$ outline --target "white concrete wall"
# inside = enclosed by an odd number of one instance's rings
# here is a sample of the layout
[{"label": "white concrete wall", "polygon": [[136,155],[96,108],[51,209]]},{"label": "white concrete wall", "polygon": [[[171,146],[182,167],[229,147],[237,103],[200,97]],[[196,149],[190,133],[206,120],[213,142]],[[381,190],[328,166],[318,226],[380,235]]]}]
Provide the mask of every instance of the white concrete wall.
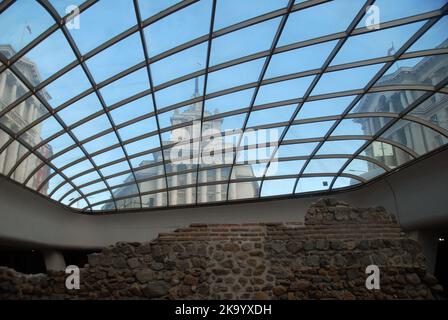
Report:
[{"label": "white concrete wall", "polygon": [[[309,197],[292,199],[189,208],[106,215],[81,215],[66,210],[19,186],[0,178],[0,244],[27,246],[35,248],[77,248],[81,249],[98,248],[112,244],[118,241],[149,241],[156,237],[158,233],[168,231],[194,223],[232,223],[294,221],[300,221],[312,201],[319,197]],[[423,228],[442,227],[448,226],[448,150],[402,170],[376,183],[364,187],[356,191],[340,193],[335,196],[352,204],[360,206],[373,206],[382,205],[390,212],[396,214],[403,227],[414,230]]]}]

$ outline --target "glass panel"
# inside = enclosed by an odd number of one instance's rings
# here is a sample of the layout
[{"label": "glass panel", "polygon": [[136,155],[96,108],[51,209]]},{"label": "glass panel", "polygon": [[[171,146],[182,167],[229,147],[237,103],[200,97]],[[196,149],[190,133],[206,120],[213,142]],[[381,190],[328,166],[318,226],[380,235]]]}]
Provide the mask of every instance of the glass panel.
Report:
[{"label": "glass panel", "polygon": [[[265,61],[265,58],[255,60],[240,64],[211,73],[209,75],[207,85],[207,93],[210,93],[227,89],[233,87],[250,83],[256,83],[259,79],[261,70]],[[236,78],[235,75],[239,75]]]},{"label": "glass panel", "polygon": [[37,93],[43,98],[47,100],[51,107],[55,108],[81,93],[85,91],[90,88],[90,83],[87,78],[83,70],[79,65],[69,72],[58,78],[53,82]]},{"label": "glass panel", "polygon": [[110,147],[110,146],[119,144],[115,131],[111,133],[107,134],[98,138],[88,142],[83,145],[87,152],[91,154],[100,150]]},{"label": "glass panel", "polygon": [[266,176],[274,176],[293,175],[297,175],[300,171],[305,163],[305,160],[295,160],[291,161],[272,161],[266,173]]},{"label": "glass panel", "polygon": [[229,177],[230,171],[230,167],[223,167],[225,168],[220,168],[201,171],[199,173],[199,183],[214,182],[223,181],[227,181]]},{"label": "glass panel", "polygon": [[385,143],[383,142],[375,141],[367,147],[360,155],[369,157],[381,162],[387,166],[392,169],[396,167],[400,166],[412,160],[413,158],[410,154],[390,144]]},{"label": "glass panel", "polygon": [[123,1],[116,1],[112,7],[110,1],[99,1],[82,13],[79,18],[80,22],[79,28],[70,28],[70,32],[82,54],[84,54],[129,28],[137,24],[133,2],[129,0]]},{"label": "glass panel", "polygon": [[36,86],[51,76],[76,59],[74,54],[65,37],[61,31],[58,30],[40,43],[30,51],[22,58],[14,64],[21,72],[28,81],[34,86]]},{"label": "glass panel", "polygon": [[[442,7],[447,2],[444,0],[433,0],[429,1],[409,0],[396,0],[392,1],[384,0],[378,0],[373,4],[378,7],[381,13],[381,24],[393,20],[398,19],[409,16],[420,14],[431,11],[436,10]],[[366,21],[370,21],[369,20],[368,16],[372,14],[368,12],[361,22],[359,23],[358,27],[366,27]]]},{"label": "glass panel", "polygon": [[336,45],[336,41],[332,41],[310,46],[273,55],[266,73],[265,75],[265,79],[311,70],[316,69],[320,69],[331,52]]},{"label": "glass panel", "polygon": [[217,3],[214,29],[218,30],[236,23],[282,8],[286,7],[289,1],[285,0],[257,0],[256,4],[251,1],[229,0],[218,0]]},{"label": "glass panel", "polygon": [[348,187],[357,185],[361,183],[361,182],[355,179],[346,177],[338,177],[335,182],[332,189],[336,189]]},{"label": "glass panel", "polygon": [[131,175],[127,173],[112,178],[106,179],[107,183],[112,187],[125,183],[129,182],[134,181],[134,177]]},{"label": "glass panel", "polygon": [[41,147],[37,150],[40,154],[46,158],[49,158],[70,147],[74,145],[75,143],[71,137],[66,133],[53,139],[46,144]]},{"label": "glass panel", "polygon": [[448,28],[448,16],[444,16],[434,25],[419,39],[406,51],[411,52],[422,50],[426,50],[438,48],[446,48],[448,44],[447,40],[446,31]]},{"label": "glass panel", "polygon": [[202,95],[204,82],[204,78],[202,75],[201,77],[184,81],[166,88],[155,92],[155,96],[158,109],[188,100],[194,98],[198,97]]},{"label": "glass panel", "polygon": [[416,32],[422,27],[425,21],[415,23],[368,33],[356,36],[349,37],[330,65],[336,65],[388,56],[394,55],[406,42]]},{"label": "glass panel", "polygon": [[55,191],[51,197],[53,200],[57,201],[61,200],[62,197],[73,190],[73,188],[68,182],[64,184]]},{"label": "glass panel", "polygon": [[152,118],[145,119],[125,127],[118,130],[122,139],[125,141],[138,136],[157,130],[157,123],[155,117],[150,117]]},{"label": "glass panel", "polygon": [[198,195],[197,199],[198,203],[214,202],[225,201],[227,196],[227,184],[216,184],[218,185],[214,185],[202,186],[198,187]]},{"label": "glass panel", "polygon": [[58,174],[57,174],[50,178],[47,184],[42,187],[39,191],[41,194],[48,195],[55,190],[55,188],[59,186],[66,181]]},{"label": "glass panel", "polygon": [[168,179],[168,186],[169,188],[187,185],[194,184],[196,184],[196,172],[190,172],[188,173],[175,175],[173,176],[168,176],[167,181]]},{"label": "glass panel", "polygon": [[114,202],[106,202],[106,203],[94,206],[93,205],[91,211],[107,211],[116,210],[116,207]]},{"label": "glass panel", "polygon": [[49,117],[41,122],[34,126],[30,129],[20,136],[20,138],[27,142],[30,146],[34,147],[42,141],[47,139],[57,133],[61,132],[63,129],[57,120],[53,117]]},{"label": "glass panel", "polygon": [[94,183],[80,189],[80,191],[86,195],[100,190],[107,189],[107,187],[105,183],[101,181],[101,182]]},{"label": "glass panel", "polygon": [[268,144],[271,146],[277,145],[281,135],[286,127],[276,127],[278,128],[260,129],[255,130],[251,129],[248,129],[244,132],[240,146],[254,145],[256,144],[260,145],[264,144]]},{"label": "glass panel", "polygon": [[345,70],[326,73],[323,75],[317,84],[312,93],[312,95],[317,95],[350,90],[361,89],[365,87],[377,73],[381,68],[384,64],[378,64]]},{"label": "glass panel", "polygon": [[21,162],[21,163],[15,170],[12,174],[10,178],[21,184],[25,182],[25,181],[29,176],[36,168],[42,164],[42,161],[37,157],[34,154],[30,154],[26,159]]},{"label": "glass panel", "polygon": [[306,102],[301,108],[295,120],[305,119],[328,116],[340,115],[347,109],[350,104],[354,99],[354,96],[343,97],[330,99]]},{"label": "glass panel", "polygon": [[[151,164],[162,162],[161,154],[162,153],[158,151],[134,158],[130,159],[131,165],[133,168],[137,168],[137,169],[143,166],[147,166]],[[164,175],[164,171],[160,173]],[[161,169],[163,169],[163,166],[161,166]]]},{"label": "glass panel", "polygon": [[295,191],[295,193],[302,193],[320,191],[328,190],[331,183],[333,179],[333,177],[329,177],[325,176],[326,177],[304,177],[300,178],[297,184]]},{"label": "glass panel", "polygon": [[345,31],[361,8],[364,3],[361,1],[343,0],[339,0],[311,7],[291,14],[286,24],[279,42],[280,46],[319,37],[329,34]]},{"label": "glass panel", "polygon": [[268,124],[282,122],[288,122],[290,119],[294,111],[295,111],[296,105],[290,105],[286,106],[267,109],[256,111],[251,112],[247,125],[247,127],[251,127],[256,126]]},{"label": "glass panel", "polygon": [[400,91],[390,91],[370,93],[363,96],[363,97],[353,108],[350,112],[351,114],[356,113],[381,112],[389,112],[400,113],[426,92],[422,91],[414,91],[402,90]]},{"label": "glass panel", "polygon": [[160,12],[180,2],[180,0],[175,0],[153,1],[148,1],[142,0],[144,1],[138,1],[142,19],[144,20],[151,16],[155,15]]},{"label": "glass panel", "polygon": [[108,85],[100,89],[100,91],[107,105],[110,106],[129,97],[146,90],[149,90],[149,82],[146,68],[142,68],[120,79],[115,81]]},{"label": "glass panel", "polygon": [[240,165],[235,165],[233,168],[231,178],[232,180],[236,180],[240,179],[258,177],[262,177],[266,167],[266,163],[259,163],[261,164]]},{"label": "glass panel", "polygon": [[100,154],[94,157],[93,158],[93,159],[97,166],[99,166],[121,159],[125,159],[125,156],[123,151],[121,147],[119,147]]},{"label": "glass panel", "polygon": [[84,157],[84,153],[80,149],[76,147],[76,148],[66,152],[62,154],[54,159],[50,161],[58,168],[64,167],[64,166],[77,160]]},{"label": "glass panel", "polygon": [[101,178],[97,171],[92,171],[92,172],[84,174],[72,180],[73,183],[77,186],[86,185],[84,184],[90,183],[94,181],[99,181]]},{"label": "glass panel", "polygon": [[102,115],[100,116],[95,118],[73,129],[72,131],[78,139],[80,141],[82,141],[96,134],[111,128],[111,124],[107,116],[106,115]]},{"label": "glass panel", "polygon": [[85,62],[86,63],[94,78],[97,83],[109,78],[143,61],[144,61],[144,56],[139,33],[137,32],[119,42],[94,56]]},{"label": "glass panel", "polygon": [[346,163],[348,159],[344,159],[336,158],[334,159],[312,159],[308,164],[304,171],[305,174],[316,173],[337,173],[345,163]]},{"label": "glass panel", "polygon": [[179,45],[204,35],[208,33],[210,28],[209,23],[211,15],[211,0],[204,0],[193,4],[154,23],[144,29],[146,41],[150,56],[152,57]]},{"label": "glass panel", "polygon": [[434,86],[444,79],[442,75],[448,64],[448,55],[438,55],[436,56],[431,56],[419,58],[400,60],[393,64],[375,85],[375,86],[394,85],[425,85]]},{"label": "glass panel", "polygon": [[4,116],[0,118],[0,122],[11,130],[15,133],[23,129],[34,121],[39,119],[48,114],[47,110],[38,100],[33,97],[30,97],[25,101],[20,104],[9,112]]},{"label": "glass panel", "polygon": [[267,103],[281,101],[291,99],[301,98],[305,93],[314,77],[307,77],[294,79],[261,86],[256,99],[256,105],[265,104]]},{"label": "glass panel", "polygon": [[49,0],[51,4],[57,11],[61,17],[63,17],[68,14],[72,11],[71,7],[75,5],[79,7],[86,0]]},{"label": "glass panel", "polygon": [[125,161],[119,163],[108,166],[105,167],[100,169],[101,172],[105,177],[126,171],[130,171],[130,168],[127,162]]},{"label": "glass panel", "polygon": [[253,87],[252,89],[248,89],[210,99],[205,101],[205,112],[212,114],[217,114],[235,110],[249,107],[254,91]]},{"label": "glass panel", "polygon": [[371,162],[363,160],[357,159],[353,159],[344,171],[344,173],[355,175],[363,178],[366,180],[370,180],[379,175],[385,173],[385,170],[377,165]]},{"label": "glass panel", "polygon": [[21,0],[14,3],[5,11],[0,16],[0,29],[2,32],[0,35],[0,43],[4,44],[8,44],[13,48],[7,58],[11,58],[14,54],[26,46],[52,25],[54,24],[54,20],[52,18],[41,5],[34,1]]},{"label": "glass panel", "polygon": [[[162,165],[157,165],[159,166],[154,166],[142,169],[137,169],[135,172],[136,180],[138,181],[147,180],[153,177],[164,175],[165,171],[164,170],[164,166]],[[140,165],[140,166],[149,165],[151,164],[151,161],[142,161]]]},{"label": "glass panel", "polygon": [[142,193],[155,191],[156,190],[162,190],[166,188],[166,182],[165,178],[158,178],[160,179],[155,179],[142,182],[139,183],[140,192]]},{"label": "glass panel", "polygon": [[446,94],[437,93],[426,100],[416,108],[412,110],[409,114],[411,115],[427,121],[443,129],[448,130],[448,95]]},{"label": "glass panel", "polygon": [[[29,179],[26,185],[29,188],[35,191],[39,188],[39,186],[43,184],[45,180],[53,174],[55,172],[47,165],[43,165],[45,166],[40,167],[36,173]],[[48,191],[49,185],[48,180],[42,187],[40,191],[40,193],[44,195],[48,195]]]},{"label": "glass panel", "polygon": [[93,93],[79,100],[58,112],[58,114],[68,127],[69,126],[103,109],[102,108],[101,104],[96,94]]},{"label": "glass panel", "polygon": [[143,208],[149,208],[156,207],[167,206],[167,202],[166,193],[164,192],[162,193],[157,193],[148,195],[144,195],[140,198],[142,198],[142,204]]},{"label": "glass panel", "polygon": [[[196,203],[196,188],[183,188],[185,189],[181,189],[170,191],[169,194],[170,204],[171,206],[182,205],[192,204]],[[202,198],[201,199],[207,196],[206,192],[205,194],[197,195]]]},{"label": "glass panel", "polygon": [[333,132],[332,136],[357,135],[371,136],[375,134],[389,122],[392,118],[378,117],[370,117],[366,118],[362,118],[346,119],[342,120]]},{"label": "glass panel", "polygon": [[12,138],[2,130],[0,128],[0,149]]},{"label": "glass panel", "polygon": [[148,138],[147,138],[131,143],[125,145],[125,148],[129,156],[143,151],[149,150],[160,147],[160,143],[158,135],[156,135]]},{"label": "glass panel", "polygon": [[254,198],[258,197],[259,189],[260,185],[260,181],[252,181],[250,182],[249,182],[230,183],[229,187],[228,200],[236,200],[241,199]]},{"label": "glass panel", "polygon": [[366,143],[366,140],[342,140],[340,141],[326,141],[317,152],[317,155],[344,154],[350,155],[354,153]]},{"label": "glass panel", "polygon": [[312,143],[292,144],[280,145],[278,149],[276,154],[276,158],[280,159],[281,158],[294,157],[305,156],[309,156],[314,150],[317,147],[318,143]]},{"label": "glass panel", "polygon": [[264,181],[262,186],[261,197],[273,196],[277,195],[292,194],[296,180],[297,179],[278,179],[274,180],[266,180]]},{"label": "glass panel", "polygon": [[[98,193],[87,197],[87,200],[92,204],[93,204],[111,199],[111,194],[109,191],[105,191],[105,192]],[[109,209],[111,208],[105,206],[107,205],[103,204],[104,207],[101,209],[105,210],[106,208]]]},{"label": "glass panel", "polygon": [[61,172],[69,178],[73,178],[72,177],[77,175],[80,173],[93,169],[93,167],[90,161],[89,160],[85,160],[83,161],[78,163],[71,166],[66,169],[65,169]]},{"label": "glass panel", "polygon": [[265,147],[261,148],[257,148],[246,150],[242,150],[238,152],[237,161],[237,163],[256,163],[257,161],[264,160],[269,160],[272,154],[275,150],[275,147]]},{"label": "glass panel", "polygon": [[208,44],[205,42],[203,43],[182,51],[151,64],[151,71],[154,85],[156,86],[163,83],[191,73],[205,68],[206,64],[206,59]]},{"label": "glass panel", "polygon": [[117,209],[137,209],[141,208],[140,197],[131,197],[133,198],[128,198],[120,200],[117,200],[116,203]]},{"label": "glass panel", "polygon": [[400,120],[385,132],[381,137],[401,144],[411,149],[418,154],[422,155],[439,147],[448,143],[448,139],[437,132],[414,122],[404,120]]},{"label": "glass panel", "polygon": [[0,93],[0,111],[4,109],[12,103],[19,99],[25,94],[29,92],[26,86],[9,70],[6,70],[0,74],[1,85],[3,90]]},{"label": "glass panel", "polygon": [[336,121],[325,121],[323,122],[306,123],[304,124],[294,125],[290,127],[285,137],[285,140],[298,139],[317,138],[324,137],[328,131]]},{"label": "glass panel", "polygon": [[280,21],[280,18],[276,18],[236,31],[232,32],[214,39],[212,43],[211,60],[210,62],[212,66],[262,51],[270,49]]}]

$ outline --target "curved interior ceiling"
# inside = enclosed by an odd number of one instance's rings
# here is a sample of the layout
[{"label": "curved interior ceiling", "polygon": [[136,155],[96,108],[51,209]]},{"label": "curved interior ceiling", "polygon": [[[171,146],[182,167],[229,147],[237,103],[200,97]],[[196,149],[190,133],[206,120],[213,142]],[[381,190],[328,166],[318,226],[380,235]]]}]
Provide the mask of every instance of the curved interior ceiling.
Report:
[{"label": "curved interior ceiling", "polygon": [[5,0],[0,6],[0,174],[75,210],[104,211],[185,205],[327,191],[363,184],[448,143],[447,0],[368,0],[303,1],[269,0],[203,0],[199,1],[95,0]]}]

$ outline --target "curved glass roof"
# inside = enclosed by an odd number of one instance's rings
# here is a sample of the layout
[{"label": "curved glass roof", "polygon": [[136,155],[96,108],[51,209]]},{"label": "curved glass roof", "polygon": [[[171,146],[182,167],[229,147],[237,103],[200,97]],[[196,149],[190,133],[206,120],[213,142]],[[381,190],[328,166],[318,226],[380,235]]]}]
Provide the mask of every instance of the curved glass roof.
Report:
[{"label": "curved glass roof", "polygon": [[18,183],[72,209],[91,212],[202,204],[328,191],[362,185],[424,155],[446,146],[448,142],[448,21],[446,0],[337,0],[333,1],[315,0],[191,0],[179,1],[119,0],[4,0],[0,5],[0,174]]}]

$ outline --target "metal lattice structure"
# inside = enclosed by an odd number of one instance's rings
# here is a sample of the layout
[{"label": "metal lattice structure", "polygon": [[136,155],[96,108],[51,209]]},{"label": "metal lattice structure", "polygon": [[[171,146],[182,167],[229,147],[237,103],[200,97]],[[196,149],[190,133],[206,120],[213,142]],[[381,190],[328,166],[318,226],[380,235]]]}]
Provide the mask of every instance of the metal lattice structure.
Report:
[{"label": "metal lattice structure", "polygon": [[[393,1],[321,0],[300,1],[275,0],[245,1],[203,0],[167,1],[123,0],[118,4],[110,0],[67,1],[49,0],[4,0],[0,7],[0,174],[76,211],[146,210],[151,208],[287,196],[354,188],[384,176],[423,156],[445,147],[448,143],[448,70],[447,3],[443,0],[422,1],[406,0]],[[208,144],[217,137],[229,138],[219,151],[229,161],[204,165],[200,160]],[[186,146],[194,151],[185,158],[187,165],[177,163],[173,151]],[[191,132],[198,133],[180,141],[173,138]],[[368,24],[376,13],[379,24]],[[207,133],[214,128],[219,128],[217,135]],[[67,8],[73,2],[80,6]],[[256,133],[256,141],[248,136]]]}]

